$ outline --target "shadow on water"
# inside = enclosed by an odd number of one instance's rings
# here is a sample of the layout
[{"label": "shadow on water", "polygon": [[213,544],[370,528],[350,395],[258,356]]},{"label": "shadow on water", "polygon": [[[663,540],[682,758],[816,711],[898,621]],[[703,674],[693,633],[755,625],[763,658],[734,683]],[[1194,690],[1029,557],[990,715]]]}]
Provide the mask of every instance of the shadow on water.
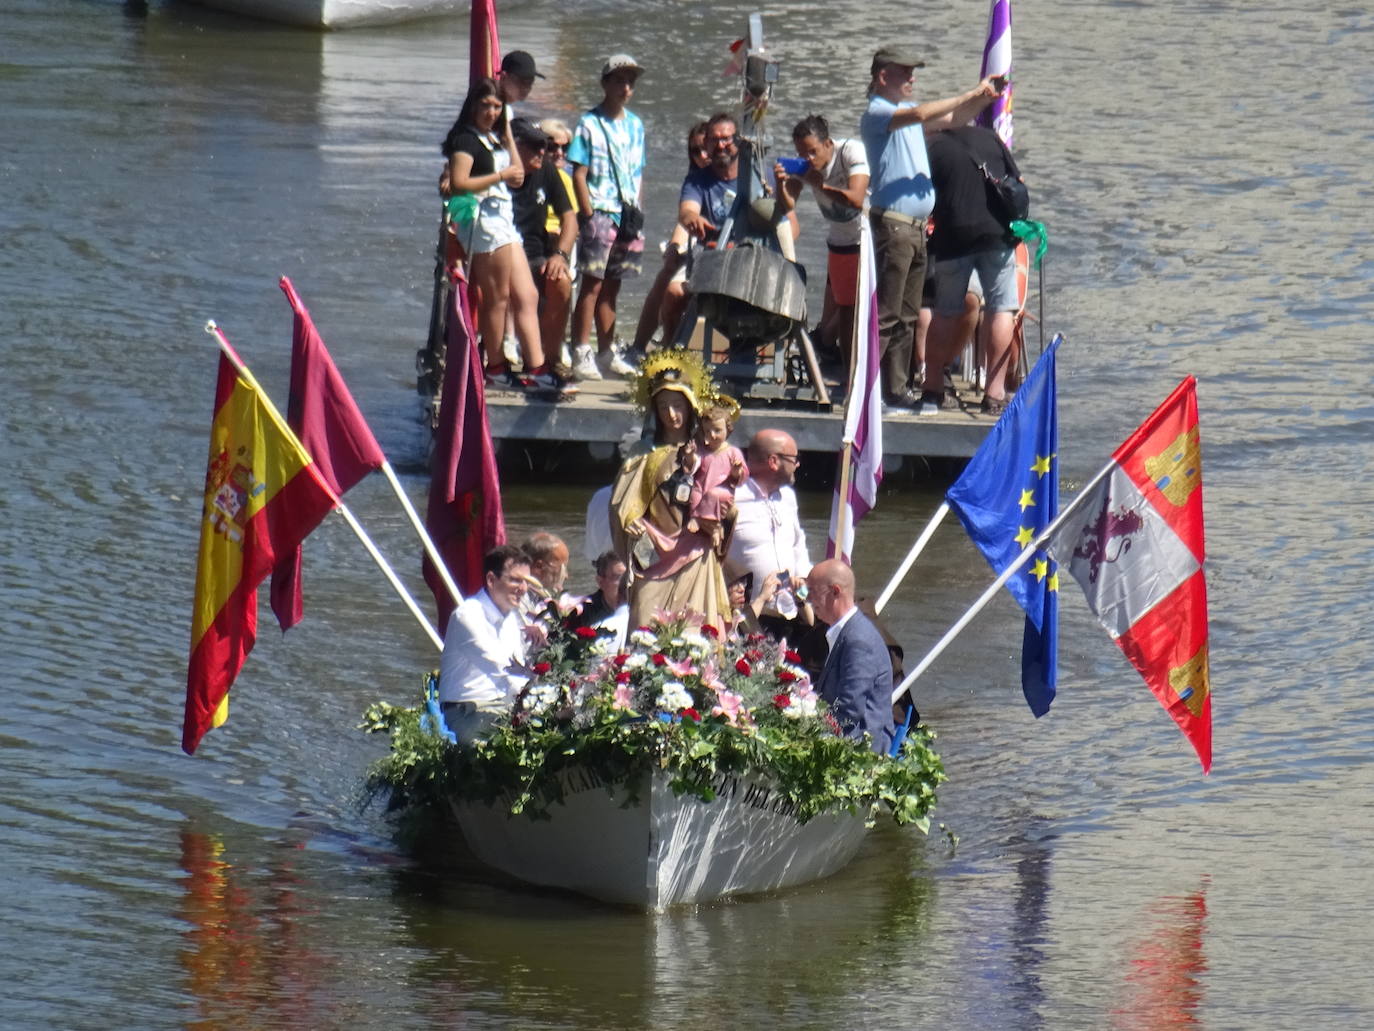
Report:
[{"label": "shadow on water", "polygon": [[748,971],[749,991],[712,993],[710,1024],[758,1026],[761,1019],[834,1023],[848,997],[889,998],[926,950],[936,881],[924,867],[918,835],[885,826],[874,831],[853,865],[825,881],[787,891],[653,913],[610,906],[570,894],[518,885],[472,861],[454,827],[427,823],[407,850],[416,863],[390,871],[393,900],[415,958],[406,979],[445,1000],[451,1019],[477,1020],[503,1014],[518,1026],[631,1027],[701,1027],[704,1015],[699,994],[703,964],[720,972],[722,986],[729,985],[732,971]]}]

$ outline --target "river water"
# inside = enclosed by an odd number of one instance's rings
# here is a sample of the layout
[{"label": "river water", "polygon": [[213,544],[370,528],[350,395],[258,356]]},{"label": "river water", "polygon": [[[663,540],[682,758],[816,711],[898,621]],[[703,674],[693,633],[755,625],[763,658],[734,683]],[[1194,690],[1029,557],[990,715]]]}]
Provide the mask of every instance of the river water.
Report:
[{"label": "river water", "polygon": [[[1067,498],[1185,374],[1198,376],[1207,506],[1216,759],[1211,776],[1077,598],[1064,595],[1059,700],[1036,722],[1018,694],[1019,612],[1002,599],[920,681],[949,774],[932,836],[879,828],[852,867],[827,882],[775,896],[650,917],[505,887],[400,847],[378,811],[357,809],[361,773],[384,745],[353,730],[370,700],[409,700],[435,654],[345,529],[331,521],[307,543],[306,622],[284,639],[268,625],[236,686],[232,718],[189,759],[178,750],[199,502],[216,358],[203,322],[216,318],[278,400],[284,399],[291,322],[275,278],[291,275],[412,496],[422,498],[424,451],[411,366],[427,325],[439,142],[460,102],[467,50],[462,19],[321,37],[155,2],[139,12],[113,0],[0,0],[0,454],[0,763],[0,1025],[9,1028],[299,1027],[646,1028],[1267,1028],[1368,1026],[1374,1019],[1370,921],[1374,715],[1368,593],[1371,545],[1369,321],[1374,305],[1370,220],[1374,87],[1365,73],[1374,20],[1361,6],[1043,1],[1016,12],[1017,150],[1053,245],[1045,267],[1047,326],[1068,336],[1060,358],[1061,465]],[[667,229],[686,125],[730,99],[719,69],[749,10],[758,8],[784,62],[776,125],[815,109],[852,132],[871,50],[897,38],[929,55],[917,87],[928,98],[973,84],[986,14],[983,3],[881,9],[864,2],[536,2],[502,11],[503,40],[531,50],[549,73],[534,102],[569,117],[588,104],[604,53],[628,49],[648,68],[635,101],[651,136],[649,231]],[[990,579],[956,527],[947,525],[889,612],[909,655],[920,655]],[[939,497],[928,487],[887,495],[858,532],[859,579],[876,590]],[[512,535],[549,526],[580,547],[585,487],[548,484],[507,493]],[[382,482],[367,481],[349,501],[419,594],[413,539]],[[803,498],[813,540],[824,538],[825,495]]]}]

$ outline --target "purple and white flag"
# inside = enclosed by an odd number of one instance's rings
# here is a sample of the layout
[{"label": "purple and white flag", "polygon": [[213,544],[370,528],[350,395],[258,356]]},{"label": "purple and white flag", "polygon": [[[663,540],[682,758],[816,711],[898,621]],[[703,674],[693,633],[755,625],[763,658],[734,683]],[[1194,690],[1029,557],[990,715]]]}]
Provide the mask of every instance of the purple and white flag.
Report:
[{"label": "purple and white flag", "polygon": [[[856,298],[854,347],[857,351],[847,404],[840,472],[836,485],[828,536],[827,557],[840,556],[847,564],[851,563],[855,525],[875,504],[883,473],[881,357],[876,296],[876,268],[871,228],[866,214],[859,219],[861,232],[859,270]],[[847,481],[847,494],[841,497],[841,485]],[[845,462],[849,463],[849,476],[844,477]]]},{"label": "purple and white flag", "polygon": [[1013,147],[1013,85],[1011,81],[1012,59],[1012,21],[1010,0],[991,0],[988,30],[983,54],[980,79],[997,75],[1006,77],[1009,83],[1001,94],[977,116],[976,124],[994,129],[1009,149]]}]

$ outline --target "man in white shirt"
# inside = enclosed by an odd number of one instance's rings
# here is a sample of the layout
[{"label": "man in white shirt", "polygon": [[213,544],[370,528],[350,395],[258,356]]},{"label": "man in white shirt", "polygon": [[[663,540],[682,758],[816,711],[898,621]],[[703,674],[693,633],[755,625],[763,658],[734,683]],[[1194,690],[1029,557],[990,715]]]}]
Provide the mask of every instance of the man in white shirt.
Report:
[{"label": "man in white shirt", "polygon": [[513,702],[526,680],[524,672],[510,668],[525,659],[525,637],[518,609],[530,574],[529,561],[519,548],[502,545],[489,551],[484,559],[485,588],[463,601],[454,611],[448,623],[440,666],[439,701],[445,723],[461,744],[469,744],[510,713]]},{"label": "man in white shirt", "polygon": [[772,634],[796,639],[798,610],[795,589],[812,569],[793,484],[800,459],[795,439],[779,429],[758,430],[745,453],[750,477],[735,490],[736,517],[726,563],[733,577],[750,572],[756,592],[770,574],[777,574],[781,583],[779,590],[760,615],[760,624]]}]

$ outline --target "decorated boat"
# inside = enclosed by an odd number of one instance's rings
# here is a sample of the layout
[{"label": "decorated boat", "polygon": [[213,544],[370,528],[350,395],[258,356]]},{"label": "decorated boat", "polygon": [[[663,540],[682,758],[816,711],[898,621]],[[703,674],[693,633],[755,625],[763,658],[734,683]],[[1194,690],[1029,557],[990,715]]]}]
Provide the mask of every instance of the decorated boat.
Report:
[{"label": "decorated boat", "polygon": [[663,615],[619,644],[611,634],[564,619],[537,660],[510,719],[472,747],[458,748],[444,728],[430,676],[423,704],[407,709],[379,702],[369,709],[363,727],[391,734],[392,748],[372,769],[368,785],[397,807],[433,806],[453,816],[476,859],[529,884],[570,890],[606,902],[653,910],[800,885],[836,873],[854,857],[874,820],[884,817],[925,829],[943,771],[927,728],[904,728],[890,754],[875,754],[865,741],[845,737],[816,694],[798,653],[760,634],[724,634],[713,626]]},{"label": "decorated boat", "polygon": [[199,5],[259,19],[318,29],[337,29],[395,23],[464,11],[470,8],[470,0],[191,0]]}]

